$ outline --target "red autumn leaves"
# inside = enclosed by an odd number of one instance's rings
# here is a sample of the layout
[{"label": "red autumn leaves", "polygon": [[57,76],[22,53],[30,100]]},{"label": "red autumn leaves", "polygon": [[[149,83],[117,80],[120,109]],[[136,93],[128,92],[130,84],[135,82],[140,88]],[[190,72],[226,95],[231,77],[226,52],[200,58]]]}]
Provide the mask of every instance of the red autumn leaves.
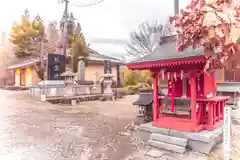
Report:
[{"label": "red autumn leaves", "polygon": [[178,51],[180,52],[189,47],[197,48],[202,46],[204,48],[204,52],[205,56],[209,59],[209,64],[214,62],[214,66],[217,65],[230,66],[226,64],[234,57],[234,54],[239,52],[238,49],[239,40],[238,39],[240,36],[240,29],[238,34],[232,32],[233,29],[240,28],[240,3],[239,0],[192,0],[189,6],[186,7],[186,9],[180,11],[180,14],[176,16],[170,18],[170,22],[178,29],[177,35],[177,39]]}]

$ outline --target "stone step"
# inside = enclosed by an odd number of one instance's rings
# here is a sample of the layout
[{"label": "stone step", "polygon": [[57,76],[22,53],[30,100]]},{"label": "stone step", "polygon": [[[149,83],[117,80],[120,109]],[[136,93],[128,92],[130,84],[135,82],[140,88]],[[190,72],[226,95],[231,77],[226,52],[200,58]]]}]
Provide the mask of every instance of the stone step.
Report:
[{"label": "stone step", "polygon": [[184,153],[186,151],[186,147],[176,145],[163,142],[154,140],[149,140],[148,143],[151,147],[153,147],[166,150],[175,152],[180,153]]},{"label": "stone step", "polygon": [[180,146],[186,147],[188,142],[188,139],[181,138],[170,136],[165,135],[161,134],[153,133],[150,135],[150,140],[153,140],[163,142],[170,144],[172,144]]}]

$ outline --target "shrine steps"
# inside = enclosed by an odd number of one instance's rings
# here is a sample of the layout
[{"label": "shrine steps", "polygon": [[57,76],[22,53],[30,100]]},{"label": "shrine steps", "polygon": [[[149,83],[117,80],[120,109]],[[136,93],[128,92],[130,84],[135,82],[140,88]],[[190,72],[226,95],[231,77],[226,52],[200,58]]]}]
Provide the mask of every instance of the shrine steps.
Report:
[{"label": "shrine steps", "polygon": [[222,136],[223,130],[222,126],[212,131],[190,132],[178,131],[170,129],[162,128],[157,127],[152,125],[152,122],[140,125],[139,130],[139,132],[141,140],[145,142],[145,144],[159,149],[171,150],[175,152],[182,152],[186,151],[186,148],[196,151],[201,153],[208,154],[210,153],[212,149],[222,141]]},{"label": "shrine steps", "polygon": [[161,134],[153,133],[150,136],[150,140],[148,140],[148,144],[152,147],[162,149],[179,153],[184,153],[186,150],[187,145],[188,141],[188,139],[175,137],[165,135]]}]

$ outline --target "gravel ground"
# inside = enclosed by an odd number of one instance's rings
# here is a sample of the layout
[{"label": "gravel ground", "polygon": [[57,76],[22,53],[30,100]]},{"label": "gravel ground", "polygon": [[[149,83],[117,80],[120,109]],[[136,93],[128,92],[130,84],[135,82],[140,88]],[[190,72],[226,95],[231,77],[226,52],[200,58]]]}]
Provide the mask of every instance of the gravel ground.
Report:
[{"label": "gravel ground", "polygon": [[1,91],[0,105],[1,109],[0,116],[1,120],[0,137],[1,146],[0,147],[0,159],[9,160],[44,160],[60,160],[64,159],[83,160],[106,160],[104,159],[117,160],[123,159],[128,155],[137,150],[135,145],[133,136],[127,131],[126,126],[132,123],[135,111],[135,107],[131,105],[132,100],[135,96],[126,97],[126,99],[116,102],[101,102],[97,101],[93,102],[85,102],[77,106],[67,106],[53,105],[31,100],[24,91],[18,92]]},{"label": "gravel ground", "polygon": [[[157,159],[145,155],[151,148],[144,146],[138,136],[138,131],[136,126],[130,125],[134,122],[136,114],[136,108],[130,104],[138,97],[133,95],[114,102],[102,102],[98,101],[84,102],[76,106],[66,106],[54,105],[37,101],[30,99],[25,91],[11,92],[13,91],[0,91],[0,105],[1,109],[0,116],[0,159],[3,160],[155,160]],[[161,150],[163,154],[159,160],[173,160],[177,159],[186,160],[219,160],[223,159],[223,151],[221,143],[210,155],[204,155],[191,151],[181,155]],[[240,121],[239,117],[234,119],[233,127],[232,148],[232,160],[240,160]],[[238,111],[240,116],[240,110]]]}]

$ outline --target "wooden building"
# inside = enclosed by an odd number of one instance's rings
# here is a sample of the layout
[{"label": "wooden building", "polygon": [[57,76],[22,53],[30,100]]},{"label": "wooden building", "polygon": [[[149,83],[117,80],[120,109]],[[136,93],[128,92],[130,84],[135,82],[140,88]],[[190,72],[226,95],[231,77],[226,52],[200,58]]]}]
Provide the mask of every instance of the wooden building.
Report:
[{"label": "wooden building", "polygon": [[[205,74],[203,70],[206,63],[206,60],[203,54],[203,49],[200,48],[196,49],[189,48],[185,50],[180,54],[178,53],[176,44],[173,40],[173,37],[165,37],[162,44],[155,49],[152,53],[128,64],[128,68],[132,70],[151,70],[152,72],[154,90],[153,93],[154,100],[153,101],[153,125],[158,127],[190,132],[197,132],[203,130],[213,130],[223,124],[223,118],[224,106],[229,97],[223,96],[216,96],[216,88],[215,71],[210,75]],[[168,88],[168,93],[164,96],[159,96],[159,82],[164,79],[167,80]]]},{"label": "wooden building", "polygon": [[[95,51],[89,48],[89,57],[88,65],[85,70],[85,80],[90,81],[95,81],[93,82],[100,80],[101,76],[103,76],[104,72],[104,60],[110,60],[112,65],[112,73],[117,81],[119,81],[116,83],[120,83],[120,71],[119,67],[124,63],[118,59],[103,55],[102,55]],[[34,68],[34,64],[40,63],[40,59],[38,58],[34,58],[32,59],[20,59],[12,65],[8,66],[7,70],[11,70],[14,71],[14,80],[15,86],[29,86],[37,84],[41,81],[38,77],[38,76]],[[69,67],[71,66],[67,65],[67,69],[71,68]]]}]

